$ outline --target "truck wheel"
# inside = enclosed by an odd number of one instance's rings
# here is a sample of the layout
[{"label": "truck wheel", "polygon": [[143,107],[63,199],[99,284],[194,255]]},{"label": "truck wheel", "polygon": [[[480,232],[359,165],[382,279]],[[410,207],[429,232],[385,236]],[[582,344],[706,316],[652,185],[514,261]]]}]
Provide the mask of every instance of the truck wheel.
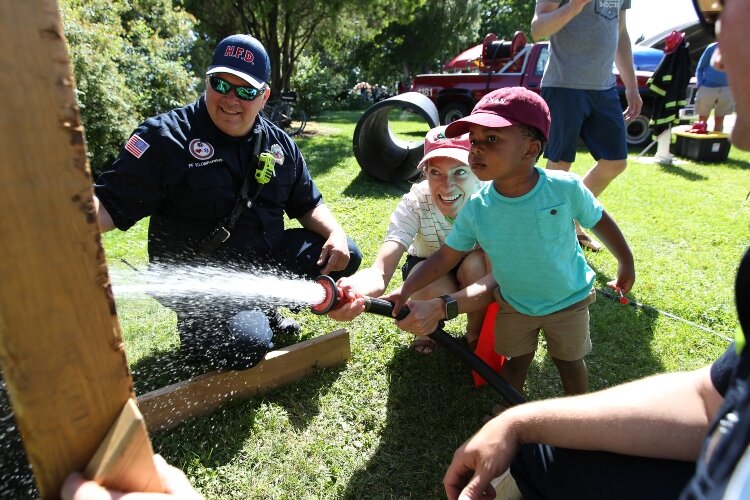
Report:
[{"label": "truck wheel", "polygon": [[447,125],[470,114],[470,109],[467,105],[460,103],[450,103],[440,107],[440,120],[442,125]]},{"label": "truck wheel", "polygon": [[628,147],[629,146],[640,148],[648,146],[652,139],[652,132],[649,124],[651,112],[647,109],[643,109],[640,115],[635,118],[634,120],[627,124],[626,135]]}]

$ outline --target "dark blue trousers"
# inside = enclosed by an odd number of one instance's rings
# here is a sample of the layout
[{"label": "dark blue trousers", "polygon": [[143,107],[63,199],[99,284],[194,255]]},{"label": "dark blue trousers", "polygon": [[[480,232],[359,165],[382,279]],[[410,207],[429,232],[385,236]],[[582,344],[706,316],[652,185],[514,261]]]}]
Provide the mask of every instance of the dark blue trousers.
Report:
[{"label": "dark blue trousers", "polygon": [[639,500],[650,499],[659,500],[676,499],[694,473],[696,464],[687,462],[638,457],[605,452],[574,450],[535,444],[522,445],[511,466],[511,472],[525,500],[547,499],[574,499]]}]

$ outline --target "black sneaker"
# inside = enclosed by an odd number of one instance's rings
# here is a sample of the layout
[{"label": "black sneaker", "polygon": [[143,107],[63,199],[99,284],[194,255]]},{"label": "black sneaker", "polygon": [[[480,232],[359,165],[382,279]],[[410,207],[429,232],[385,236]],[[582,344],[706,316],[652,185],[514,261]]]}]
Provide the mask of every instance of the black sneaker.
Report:
[{"label": "black sneaker", "polygon": [[275,308],[266,313],[269,319],[270,328],[275,335],[297,335],[300,333],[301,327],[297,322],[290,318],[284,316]]}]

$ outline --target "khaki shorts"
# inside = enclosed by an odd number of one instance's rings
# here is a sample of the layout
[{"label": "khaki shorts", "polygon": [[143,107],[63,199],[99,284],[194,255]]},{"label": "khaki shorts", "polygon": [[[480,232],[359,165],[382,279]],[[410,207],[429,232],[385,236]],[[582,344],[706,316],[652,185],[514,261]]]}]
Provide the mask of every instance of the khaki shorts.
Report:
[{"label": "khaki shorts", "polygon": [[734,101],[729,87],[700,87],[697,92],[695,102],[695,111],[698,116],[709,116],[712,109],[715,109],[715,116],[723,117],[732,113],[734,106]]},{"label": "khaki shorts", "polygon": [[499,289],[495,289],[494,295],[499,307],[495,323],[495,351],[507,357],[519,356],[535,352],[537,348],[539,331],[543,329],[547,344],[547,349],[551,357],[565,361],[572,361],[583,359],[592,349],[589,327],[589,305],[596,301],[596,293],[593,289],[586,298],[560,311],[542,316],[531,316],[520,313],[501,297]]}]

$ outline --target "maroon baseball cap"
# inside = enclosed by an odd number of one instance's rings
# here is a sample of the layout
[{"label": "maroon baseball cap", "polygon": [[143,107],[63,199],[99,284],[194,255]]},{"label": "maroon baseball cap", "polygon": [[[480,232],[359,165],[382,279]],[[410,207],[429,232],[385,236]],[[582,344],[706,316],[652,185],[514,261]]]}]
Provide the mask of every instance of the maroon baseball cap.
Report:
[{"label": "maroon baseball cap", "polygon": [[430,159],[438,157],[448,157],[456,160],[468,165],[468,160],[470,149],[470,143],[467,135],[463,135],[459,137],[449,138],[445,135],[446,126],[438,126],[428,131],[424,140],[424,156],[416,168],[422,168]]},{"label": "maroon baseball cap", "polygon": [[545,139],[549,140],[550,120],[550,115],[548,106],[542,97],[536,93],[523,87],[505,87],[486,94],[475,106],[470,115],[452,123],[447,127],[445,133],[448,138],[462,135],[468,132],[471,124],[494,128],[501,128],[516,125],[524,125],[536,128],[544,135]]}]

